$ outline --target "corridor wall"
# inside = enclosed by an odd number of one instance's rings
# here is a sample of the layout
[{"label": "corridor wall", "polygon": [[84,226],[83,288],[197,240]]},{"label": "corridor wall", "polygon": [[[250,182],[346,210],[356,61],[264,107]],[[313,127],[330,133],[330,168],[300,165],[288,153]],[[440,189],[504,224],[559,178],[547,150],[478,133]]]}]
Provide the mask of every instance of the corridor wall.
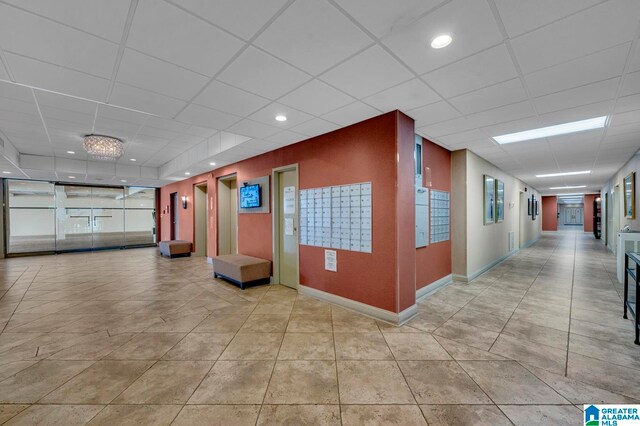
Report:
[{"label": "corridor wall", "polygon": [[[467,149],[452,152],[452,244],[454,257],[453,266],[454,278],[466,281],[470,281],[515,252],[519,241],[521,247],[525,247],[533,243],[540,237],[542,230],[542,221],[539,216],[534,221],[527,213],[526,198],[535,195],[537,200],[541,199],[539,192]],[[489,175],[504,182],[505,188],[504,213],[504,221],[485,225],[483,219],[483,175]],[[509,251],[509,239],[512,232],[515,243],[514,250]],[[520,193],[525,194],[521,199]],[[520,200],[524,203],[521,207]]]},{"label": "corridor wall", "polygon": [[558,223],[558,211],[557,196],[541,196],[542,212],[541,210],[542,230],[544,231],[557,231]]}]

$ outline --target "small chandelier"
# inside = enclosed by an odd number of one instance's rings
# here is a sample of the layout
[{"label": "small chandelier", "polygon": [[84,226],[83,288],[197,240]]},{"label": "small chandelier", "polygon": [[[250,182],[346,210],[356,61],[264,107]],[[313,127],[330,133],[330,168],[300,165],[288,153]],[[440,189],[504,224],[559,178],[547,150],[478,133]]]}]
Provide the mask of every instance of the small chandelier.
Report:
[{"label": "small chandelier", "polygon": [[90,154],[94,159],[115,161],[124,154],[123,140],[112,137],[100,135],[85,135],[83,145],[88,154]]}]

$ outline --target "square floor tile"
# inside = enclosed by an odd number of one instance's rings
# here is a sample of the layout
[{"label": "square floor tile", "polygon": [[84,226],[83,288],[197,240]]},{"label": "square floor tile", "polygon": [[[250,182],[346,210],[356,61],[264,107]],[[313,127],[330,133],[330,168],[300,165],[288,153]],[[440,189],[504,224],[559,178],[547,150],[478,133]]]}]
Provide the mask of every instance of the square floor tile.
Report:
[{"label": "square floor tile", "polygon": [[92,426],[111,426],[115,425],[122,426],[137,426],[145,424],[149,424],[161,426],[166,426],[170,425],[182,407],[181,405],[109,405],[99,412],[88,424]]},{"label": "square floor tile", "polygon": [[159,359],[184,337],[185,333],[142,333],[135,336],[127,343],[110,354],[107,358],[114,360],[155,360]]},{"label": "square floor tile", "polygon": [[447,353],[434,337],[429,334],[423,333],[416,334],[410,333],[386,333],[384,337],[390,348],[396,360],[452,360],[451,356]]},{"label": "square floor tile", "polygon": [[332,332],[332,323],[330,315],[319,315],[293,314],[290,319],[287,328],[287,332]]},{"label": "square floor tile", "polygon": [[254,426],[260,410],[260,405],[187,405],[182,410],[171,425],[178,426],[223,426],[227,425],[242,426]]},{"label": "square floor tile", "polygon": [[335,404],[339,403],[338,394],[338,387],[336,373],[336,366],[334,361],[277,361],[267,391],[264,404]]},{"label": "square floor tile", "polygon": [[341,425],[340,416],[340,409],[338,405],[263,405],[257,423],[258,426],[276,425],[307,425],[330,426],[337,426]]},{"label": "square floor tile", "polygon": [[484,424],[494,426],[511,426],[512,424],[506,416],[494,405],[421,405],[420,407],[425,417],[430,425],[445,426],[477,425]]},{"label": "square floor tile", "polygon": [[252,314],[240,329],[240,333],[246,332],[261,333],[283,333],[286,331],[289,315],[275,314]]},{"label": "square floor tile", "polygon": [[118,404],[183,404],[187,401],[212,366],[212,362],[196,361],[159,361],[123,392],[113,403]]},{"label": "square floor tile", "polygon": [[208,361],[215,361],[222,353],[234,336],[232,333],[191,333],[186,336],[168,352],[163,356],[162,360],[177,360]]},{"label": "square floor tile", "polygon": [[334,336],[336,353],[337,359],[348,360],[392,360],[393,356],[384,338],[380,332],[374,333],[336,333]]},{"label": "square floor tile", "polygon": [[416,405],[342,405],[342,424],[346,426],[351,425],[387,425],[410,426],[426,426],[427,424],[418,406]]},{"label": "square floor tile", "polygon": [[286,333],[278,355],[278,359],[283,360],[335,360],[334,338],[332,333]]},{"label": "square floor tile", "polygon": [[217,361],[207,376],[189,399],[188,404],[262,404],[272,371],[274,363],[273,361]]},{"label": "square floor tile", "polygon": [[488,404],[492,402],[482,390],[460,366],[454,361],[400,361],[399,365],[416,399],[419,404]]},{"label": "square floor tile", "polygon": [[402,374],[395,361],[338,361],[338,378],[341,404],[415,404],[415,400]]},{"label": "square floor tile", "polygon": [[99,405],[33,405],[8,421],[5,425],[67,425],[71,426],[76,425],[84,425],[96,415],[105,406]]},{"label": "square floor tile", "polygon": [[277,358],[279,349],[284,335],[280,333],[238,333],[229,344],[220,357],[221,360],[274,360]]}]

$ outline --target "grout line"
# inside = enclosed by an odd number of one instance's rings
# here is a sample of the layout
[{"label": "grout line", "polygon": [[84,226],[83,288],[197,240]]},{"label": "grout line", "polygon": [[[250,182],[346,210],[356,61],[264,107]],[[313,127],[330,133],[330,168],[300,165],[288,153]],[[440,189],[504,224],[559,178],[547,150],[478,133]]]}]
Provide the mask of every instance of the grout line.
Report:
[{"label": "grout line", "polygon": [[577,233],[574,233],[574,242],[573,265],[572,279],[571,290],[571,294],[569,312],[569,327],[567,331],[567,346],[565,362],[565,367],[564,376],[568,378],[568,372],[569,352],[570,346],[571,324],[571,317],[573,302],[574,293],[575,277],[575,272],[577,249]]}]

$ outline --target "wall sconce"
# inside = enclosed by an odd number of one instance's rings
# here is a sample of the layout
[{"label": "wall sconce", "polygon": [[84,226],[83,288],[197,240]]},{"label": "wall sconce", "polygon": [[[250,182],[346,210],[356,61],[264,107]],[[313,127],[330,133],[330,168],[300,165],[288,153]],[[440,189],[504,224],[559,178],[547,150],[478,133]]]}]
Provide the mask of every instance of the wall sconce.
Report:
[{"label": "wall sconce", "polygon": [[181,197],[182,203],[182,205],[183,209],[187,209],[187,197],[188,196],[184,195]]}]

